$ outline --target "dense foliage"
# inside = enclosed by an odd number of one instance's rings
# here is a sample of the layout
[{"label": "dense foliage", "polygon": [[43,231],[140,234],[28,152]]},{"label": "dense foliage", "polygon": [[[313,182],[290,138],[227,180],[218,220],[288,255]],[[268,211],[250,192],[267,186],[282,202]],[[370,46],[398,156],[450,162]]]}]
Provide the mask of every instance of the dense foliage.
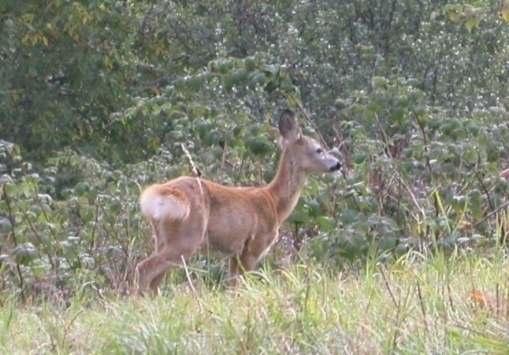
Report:
[{"label": "dense foliage", "polygon": [[[413,249],[425,250],[480,247],[505,242],[509,220],[505,210],[509,185],[497,173],[508,165],[509,127],[509,4],[484,1],[459,2],[428,0],[279,1],[170,0],[134,1],[5,1],[0,4],[0,225],[0,289],[23,294],[65,295],[71,284],[122,289],[131,277],[133,265],[150,248],[147,227],[140,217],[136,201],[141,186],[191,172],[190,160],[183,152],[184,146],[205,177],[231,184],[261,184],[273,175],[278,150],[272,127],[279,110],[289,107],[299,112],[303,126],[332,147],[339,147],[346,167],[341,177],[312,178],[284,233],[289,244],[279,253],[312,257],[335,264],[373,252],[389,257]],[[215,270],[210,262],[198,259],[196,267]]]}]

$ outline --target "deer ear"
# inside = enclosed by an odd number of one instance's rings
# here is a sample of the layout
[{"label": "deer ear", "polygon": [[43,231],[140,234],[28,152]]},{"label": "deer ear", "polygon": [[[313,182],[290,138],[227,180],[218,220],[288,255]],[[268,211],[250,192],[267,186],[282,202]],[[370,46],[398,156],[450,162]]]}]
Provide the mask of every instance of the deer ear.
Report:
[{"label": "deer ear", "polygon": [[300,139],[301,135],[301,130],[297,123],[294,112],[290,110],[285,110],[281,115],[279,122],[279,130],[282,137],[286,140],[292,141]]}]

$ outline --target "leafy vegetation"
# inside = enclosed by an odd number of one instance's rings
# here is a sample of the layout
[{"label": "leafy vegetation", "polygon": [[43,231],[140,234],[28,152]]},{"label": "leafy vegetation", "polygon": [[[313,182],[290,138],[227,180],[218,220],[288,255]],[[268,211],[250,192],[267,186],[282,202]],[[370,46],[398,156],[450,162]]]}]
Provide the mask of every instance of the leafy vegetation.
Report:
[{"label": "leafy vegetation", "polygon": [[[509,2],[405,0],[305,1],[166,1],[6,1],[0,3],[0,282],[1,302],[47,300],[72,307],[58,320],[49,309],[45,315],[57,322],[74,323],[73,303],[83,310],[81,294],[120,294],[128,288],[135,263],[150,250],[149,231],[137,208],[140,187],[193,171],[183,148],[187,149],[203,176],[228,184],[260,184],[272,178],[278,154],[273,118],[284,107],[295,109],[307,131],[341,152],[345,167],[342,176],[312,178],[267,265],[291,268],[287,278],[269,278],[268,285],[251,280],[240,293],[246,298],[244,307],[266,300],[275,307],[285,301],[275,293],[296,290],[308,278],[301,275],[302,262],[312,271],[313,294],[343,308],[362,292],[384,287],[379,273],[367,268],[366,279],[345,285],[344,300],[334,300],[335,285],[345,279],[331,271],[319,279],[324,270],[346,270],[376,255],[380,262],[408,261],[409,255],[471,252],[483,255],[495,250],[503,255],[509,226],[508,203],[509,183],[498,173],[509,165],[509,69]],[[280,351],[286,344],[296,351],[320,350],[313,341],[340,337],[352,352],[356,349],[349,339],[362,330],[345,321],[333,320],[317,308],[311,329],[296,318],[289,324],[298,343],[288,343],[284,336],[264,345],[254,320],[266,324],[277,311],[242,321],[255,346]],[[389,340],[403,338],[379,334],[365,350],[432,351],[449,347],[462,351],[463,330],[426,338],[432,326],[420,317],[415,326],[423,335],[408,343]],[[157,332],[178,334],[203,321],[204,311],[174,329],[160,329],[163,320],[155,319],[144,340],[142,329],[126,330],[124,344],[114,335],[97,343],[130,351],[152,348],[170,349]],[[222,277],[222,260],[199,257],[190,264],[192,280],[204,284],[199,298],[220,308],[238,300],[216,289]],[[104,306],[124,322],[133,306],[153,314],[155,307],[188,312],[193,298],[186,289],[177,299],[96,304],[83,323],[100,317]],[[426,310],[463,324],[481,322],[479,316],[462,306],[439,309],[432,280],[422,281],[422,291],[431,295],[423,301]],[[406,275],[415,267],[407,264],[400,280],[396,263],[393,287],[411,295],[400,301],[420,309],[414,285]],[[489,344],[503,323],[488,317],[489,327],[474,326]],[[375,321],[391,302],[377,293],[377,305],[369,316]],[[12,312],[23,325],[31,317],[10,307],[2,315],[7,328]],[[461,286],[463,261],[455,265],[452,282]],[[51,345],[69,352],[68,334]],[[495,275],[501,294],[508,290],[503,276]],[[468,293],[465,285],[452,296],[457,302]],[[329,333],[333,324],[341,324],[345,335]],[[178,295],[182,287],[169,284],[166,293]],[[494,288],[472,267],[479,284]],[[173,282],[187,282],[185,274],[176,272]],[[472,260],[475,265],[492,262],[481,257]],[[287,326],[274,321],[276,334]],[[2,339],[3,346],[12,350],[10,339]],[[221,323],[220,329],[227,333],[231,325]],[[226,313],[218,310],[220,319],[226,320]],[[181,345],[185,349],[194,349],[194,344]]]}]

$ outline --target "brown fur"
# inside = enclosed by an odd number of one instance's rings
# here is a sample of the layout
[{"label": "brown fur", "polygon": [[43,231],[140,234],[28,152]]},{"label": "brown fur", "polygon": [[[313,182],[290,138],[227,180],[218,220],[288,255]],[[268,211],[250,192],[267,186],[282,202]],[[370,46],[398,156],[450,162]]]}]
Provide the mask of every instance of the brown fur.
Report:
[{"label": "brown fur", "polygon": [[281,156],[277,173],[270,184],[260,187],[229,187],[196,177],[180,177],[162,184],[155,184],[145,189],[140,198],[142,211],[152,226],[155,248],[153,253],[136,266],[137,293],[143,293],[149,290],[155,291],[167,270],[172,266],[177,265],[205,247],[210,247],[231,256],[230,271],[233,283],[240,272],[253,270],[277,239],[279,227],[290,214],[296,205],[308,173],[334,171],[340,168],[339,161],[331,155],[322,151],[322,147],[314,139],[303,136],[291,111],[285,111],[280,119],[279,129],[283,139]]}]

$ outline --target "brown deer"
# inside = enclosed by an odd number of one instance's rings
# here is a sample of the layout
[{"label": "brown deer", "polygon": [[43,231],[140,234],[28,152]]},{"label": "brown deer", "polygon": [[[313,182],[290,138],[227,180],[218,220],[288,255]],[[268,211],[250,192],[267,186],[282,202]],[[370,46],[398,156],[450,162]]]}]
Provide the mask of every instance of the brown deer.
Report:
[{"label": "brown deer", "polygon": [[279,130],[282,137],[282,151],[276,176],[268,185],[257,187],[231,187],[222,185],[197,177],[182,176],[162,184],[154,184],[144,190],[140,198],[141,211],[151,224],[155,246],[154,252],[137,265],[135,279],[138,294],[142,294],[149,290],[156,291],[164,275],[169,268],[180,264],[200,250],[209,247],[231,256],[230,267],[230,274],[233,284],[241,272],[253,270],[261,258],[266,254],[277,239],[279,227],[290,214],[296,205],[308,174],[314,172],[333,172],[339,170],[341,165],[338,159],[325,151],[323,147],[315,140],[302,134],[292,111],[287,110],[282,113],[279,122]]}]

